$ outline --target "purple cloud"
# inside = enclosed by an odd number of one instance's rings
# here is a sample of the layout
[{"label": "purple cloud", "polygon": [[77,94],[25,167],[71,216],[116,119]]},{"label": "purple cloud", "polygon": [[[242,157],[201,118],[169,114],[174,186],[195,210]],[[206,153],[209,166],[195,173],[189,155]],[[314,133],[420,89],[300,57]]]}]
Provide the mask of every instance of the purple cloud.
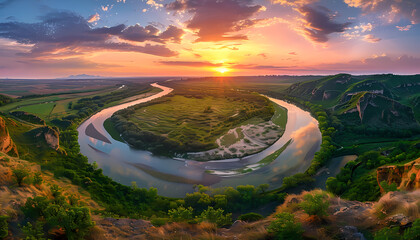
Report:
[{"label": "purple cloud", "polygon": [[143,28],[137,25],[127,27],[123,24],[111,27],[92,28],[88,21],[84,18],[71,12],[52,12],[42,17],[39,23],[6,22],[0,23],[0,37],[14,40],[20,43],[27,44],[35,44],[30,52],[22,54],[39,56],[59,52],[66,55],[79,55],[87,51],[104,50],[108,50],[132,52],[137,52],[166,57],[175,56],[179,54],[162,45],[156,45],[146,44],[142,46],[120,41],[115,41],[115,37],[136,42],[152,41],[164,44],[170,41],[179,42],[184,31],[173,26],[169,26],[164,32],[160,33],[158,29],[150,25]]},{"label": "purple cloud", "polygon": [[335,23],[330,15],[330,10],[324,7],[316,7],[318,8],[307,6],[309,5],[305,5],[297,9],[298,11],[303,17],[304,24],[303,29],[303,34],[311,40],[315,42],[322,43],[329,41],[328,35],[333,33],[337,33],[344,32],[347,27],[351,24],[350,22],[342,23]]},{"label": "purple cloud", "polygon": [[253,5],[253,0],[181,0],[175,0],[175,1],[166,5],[167,9],[176,13],[181,12],[187,12],[192,14],[192,18],[186,22],[187,27],[195,31],[198,37],[197,42],[223,41],[226,40],[246,40],[248,36],[240,34],[235,34],[235,32],[248,28],[255,24],[260,20],[254,20],[248,19],[255,15],[263,6],[257,5]]}]

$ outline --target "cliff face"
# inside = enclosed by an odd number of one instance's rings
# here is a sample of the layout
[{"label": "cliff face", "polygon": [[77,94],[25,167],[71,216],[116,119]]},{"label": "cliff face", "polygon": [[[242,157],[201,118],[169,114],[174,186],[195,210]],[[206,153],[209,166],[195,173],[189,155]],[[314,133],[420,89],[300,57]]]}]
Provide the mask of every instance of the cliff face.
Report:
[{"label": "cliff face", "polygon": [[45,140],[49,146],[55,150],[58,150],[59,148],[59,135],[57,131],[51,128],[49,128],[44,131],[44,136]]},{"label": "cliff face", "polygon": [[58,150],[59,148],[59,133],[54,129],[50,127],[46,126],[44,127],[43,127],[36,129],[37,132],[35,136],[38,139],[43,139],[47,145],[51,148],[55,150]]},{"label": "cliff face", "polygon": [[401,166],[385,166],[377,168],[377,181],[381,189],[381,192],[384,192],[384,190],[380,184],[382,181],[386,181],[388,184],[397,183],[398,189],[407,190],[412,190],[420,188],[420,158]]},{"label": "cliff face", "polygon": [[14,156],[18,156],[18,153],[17,148],[10,136],[7,128],[4,119],[0,117],[0,152],[1,152]]}]

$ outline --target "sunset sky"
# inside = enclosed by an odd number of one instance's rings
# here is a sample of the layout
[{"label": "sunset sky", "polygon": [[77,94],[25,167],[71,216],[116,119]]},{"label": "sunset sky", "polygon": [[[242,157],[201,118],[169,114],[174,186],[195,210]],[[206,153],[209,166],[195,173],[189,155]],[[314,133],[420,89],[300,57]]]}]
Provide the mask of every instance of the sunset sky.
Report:
[{"label": "sunset sky", "polygon": [[414,0],[250,0],[46,0],[0,0],[0,78],[53,78],[79,74],[107,76],[190,76],[291,74],[295,75],[347,73],[359,74],[378,73],[413,74],[420,72],[420,0]]}]

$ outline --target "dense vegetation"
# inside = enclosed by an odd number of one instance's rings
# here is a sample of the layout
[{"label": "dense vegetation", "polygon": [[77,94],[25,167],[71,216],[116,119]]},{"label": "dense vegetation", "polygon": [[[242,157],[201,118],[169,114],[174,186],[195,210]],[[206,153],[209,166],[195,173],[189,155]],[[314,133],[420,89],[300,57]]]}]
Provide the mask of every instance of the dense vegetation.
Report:
[{"label": "dense vegetation", "polygon": [[45,125],[45,121],[39,117],[35,115],[22,111],[14,111],[9,113],[11,114],[11,115],[25,121],[36,124]]},{"label": "dense vegetation", "polygon": [[376,177],[376,168],[382,165],[404,163],[420,157],[420,147],[418,143],[414,144],[410,142],[405,142],[401,141],[396,143],[391,147],[377,151],[369,151],[359,155],[357,159],[347,164],[336,177],[329,177],[326,183],[328,190],[335,194],[351,200],[368,201],[376,201],[380,195],[380,191]]},{"label": "dense vegetation", "polygon": [[128,89],[123,91],[115,91],[105,95],[100,95],[92,97],[85,98],[79,99],[76,103],[70,102],[69,107],[70,109],[77,110],[77,114],[70,115],[63,118],[65,120],[69,120],[73,121],[77,119],[82,119],[89,116],[93,113],[97,111],[105,106],[110,103],[115,102],[128,97],[138,95],[146,92],[151,90],[150,85],[146,84],[133,84],[129,86],[128,85]]},{"label": "dense vegetation", "polygon": [[7,104],[13,101],[13,99],[5,95],[0,94],[0,106]]},{"label": "dense vegetation", "polygon": [[117,112],[111,119],[114,124],[117,131],[122,134],[122,138],[134,147],[147,150],[160,155],[173,155],[179,153],[204,151],[217,147],[215,140],[232,128],[252,118],[257,118],[262,121],[266,121],[270,120],[274,113],[274,105],[266,98],[252,93],[235,91],[227,89],[176,89],[174,94],[168,97],[142,104]]},{"label": "dense vegetation", "polygon": [[[267,192],[268,183],[256,187],[248,185],[215,189],[200,185],[196,186],[196,192],[187,195],[181,199],[175,199],[159,196],[154,188],[146,189],[122,185],[103,175],[102,170],[89,163],[86,157],[80,154],[76,126],[86,117],[108,105],[114,104],[123,98],[148,91],[147,85],[137,85],[129,90],[81,99],[71,104],[71,109],[76,110],[73,115],[47,122],[60,127],[60,151],[46,150],[41,154],[32,155],[27,152],[40,150],[28,144],[30,135],[26,134],[31,128],[23,123],[18,123],[11,131],[12,137],[18,136],[15,141],[20,149],[25,149],[24,155],[26,159],[40,163],[43,170],[50,170],[57,177],[65,177],[88,191],[94,199],[106,209],[96,212],[108,216],[121,216],[150,219],[155,226],[170,222],[186,222],[195,223],[203,221],[215,223],[219,226],[229,225],[232,220],[231,213],[245,213],[271,202],[283,202],[287,189],[311,183],[316,172],[333,156],[350,153],[358,153],[359,157],[353,162],[348,163],[338,176],[328,179],[327,186],[328,190],[345,198],[364,201],[377,199],[380,195],[379,188],[374,175],[375,168],[386,164],[407,162],[420,156],[419,142],[411,139],[400,143],[399,136],[412,136],[416,133],[411,129],[401,135],[396,136],[391,134],[389,144],[380,150],[377,145],[349,144],[351,137],[358,136],[366,136],[372,139],[384,136],[386,129],[379,129],[366,126],[359,131],[354,127],[348,127],[347,123],[323,102],[315,102],[282,93],[264,92],[276,97],[280,97],[310,111],[318,120],[322,136],[321,150],[317,152],[307,172],[284,178],[282,192],[277,191]],[[93,224],[87,207],[81,202],[69,195],[63,196],[59,188],[53,186],[51,190],[55,198],[30,197],[22,209],[29,222],[22,228],[28,237],[33,236],[43,237],[43,230],[64,229],[68,238],[76,239],[84,235]],[[277,239],[299,238],[303,230],[292,213],[278,214],[268,229]],[[249,101],[248,95],[253,102],[261,103],[266,108],[241,112],[235,117],[227,119],[227,127],[231,127],[247,119],[257,116],[271,118],[272,108],[265,102],[247,93],[245,102]],[[325,200],[325,195],[310,195],[298,206],[310,215],[325,216],[328,205]],[[157,139],[155,135],[146,133],[142,142],[154,141],[157,151],[164,151],[167,139]],[[23,169],[17,169],[13,172],[17,185],[22,185],[29,176]],[[0,238],[7,233],[7,218],[0,215]],[[398,230],[392,228],[377,232],[375,239],[381,239],[385,234],[394,233]],[[418,220],[404,235],[411,236],[418,234]],[[241,218],[247,221],[252,221],[262,218],[257,214],[244,214]],[[129,115],[139,109],[150,106],[146,104],[119,113]],[[137,126],[127,124],[124,129],[137,131]],[[211,114],[212,108],[203,107],[203,114]],[[40,182],[42,178],[32,176],[33,183]],[[197,93],[190,93],[189,98],[200,98]],[[234,92],[233,98],[245,96]],[[150,104],[158,104],[165,100],[160,100]],[[123,135],[125,139],[129,139],[131,135]],[[177,144],[170,146],[177,150]],[[381,147],[383,139],[378,140]],[[220,96],[226,96],[224,91]],[[345,134],[352,136],[341,137]]]},{"label": "dense vegetation", "polygon": [[25,226],[26,229],[27,239],[37,239],[43,235],[39,236],[39,231],[37,231],[37,227],[42,229],[44,225],[47,227],[47,232],[52,229],[64,229],[66,237],[70,240],[77,239],[82,239],[94,225],[93,220],[92,222],[89,208],[82,206],[78,199],[74,195],[63,196],[61,190],[56,184],[50,187],[54,199],[49,199],[46,197],[37,196],[28,198],[24,206],[22,206],[22,210],[29,221]]}]

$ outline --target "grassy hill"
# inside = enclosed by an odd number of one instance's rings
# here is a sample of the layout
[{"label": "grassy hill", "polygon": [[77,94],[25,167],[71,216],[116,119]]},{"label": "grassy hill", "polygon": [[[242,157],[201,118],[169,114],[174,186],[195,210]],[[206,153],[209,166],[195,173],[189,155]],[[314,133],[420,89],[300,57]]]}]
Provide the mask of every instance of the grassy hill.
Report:
[{"label": "grassy hill", "polygon": [[284,91],[287,94],[293,96],[319,104],[326,108],[330,109],[340,120],[345,121],[351,125],[363,125],[376,128],[395,127],[405,129],[415,129],[419,127],[420,116],[420,112],[418,96],[420,92],[420,75],[406,76],[399,76],[390,74],[384,75],[354,76],[347,74],[339,74],[310,81],[298,83],[292,85]]}]

